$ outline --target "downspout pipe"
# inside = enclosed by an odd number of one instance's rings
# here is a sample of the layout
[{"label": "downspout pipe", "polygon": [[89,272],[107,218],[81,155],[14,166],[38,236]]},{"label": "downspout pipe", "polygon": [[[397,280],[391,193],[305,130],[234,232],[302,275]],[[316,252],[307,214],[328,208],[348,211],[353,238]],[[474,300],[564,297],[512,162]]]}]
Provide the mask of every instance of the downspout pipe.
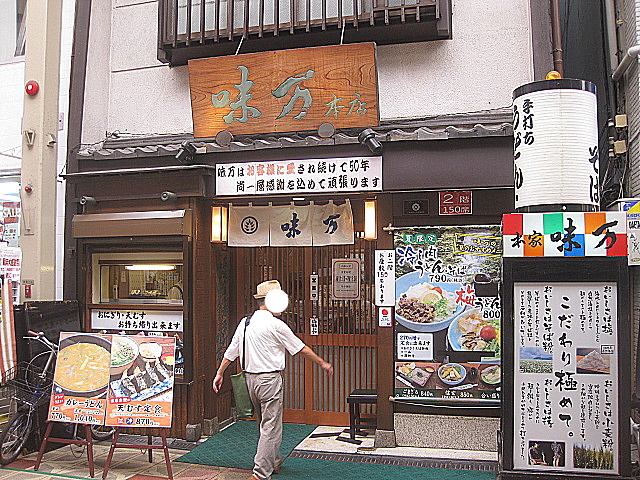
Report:
[{"label": "downspout pipe", "polygon": [[640,53],[640,45],[635,45],[627,50],[621,61],[611,76],[612,80],[616,82],[622,77],[631,64],[633,60],[637,58]]},{"label": "downspout pipe", "polygon": [[551,31],[552,35],[552,50],[554,70],[560,73],[561,77],[564,77],[563,64],[562,35],[561,29],[559,0],[550,0]]}]

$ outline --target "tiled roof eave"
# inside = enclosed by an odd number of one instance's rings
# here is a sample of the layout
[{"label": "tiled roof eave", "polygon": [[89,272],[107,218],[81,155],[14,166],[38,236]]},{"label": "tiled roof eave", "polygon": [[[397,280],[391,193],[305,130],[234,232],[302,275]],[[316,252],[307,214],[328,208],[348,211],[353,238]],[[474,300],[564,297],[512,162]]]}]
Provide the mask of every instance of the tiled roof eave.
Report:
[{"label": "tiled roof eave", "polygon": [[[163,138],[160,142],[159,137],[141,137],[124,141],[110,140],[100,145],[81,149],[77,154],[78,160],[111,160],[131,158],[167,156],[174,156],[181,147],[181,142],[187,139],[198,149],[197,154],[221,153],[243,151],[254,151],[273,148],[289,148],[314,147],[357,144],[359,131],[339,131],[329,138],[323,138],[315,133],[274,134],[245,136],[236,138],[228,145],[220,145],[213,139],[194,139],[190,137],[180,136]],[[434,127],[424,125],[415,127],[389,125],[375,128],[376,137],[380,142],[427,141],[487,137],[508,137],[513,135],[512,123],[507,122],[500,123],[476,123],[472,125],[453,125]],[[122,147],[117,146],[122,142]]]}]

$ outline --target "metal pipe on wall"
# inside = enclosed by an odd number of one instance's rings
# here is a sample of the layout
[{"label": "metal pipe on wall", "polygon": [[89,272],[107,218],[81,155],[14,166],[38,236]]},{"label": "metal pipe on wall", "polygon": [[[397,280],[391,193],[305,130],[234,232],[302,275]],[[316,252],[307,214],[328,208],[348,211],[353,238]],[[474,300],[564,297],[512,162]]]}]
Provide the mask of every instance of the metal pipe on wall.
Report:
[{"label": "metal pipe on wall", "polygon": [[561,31],[560,14],[559,0],[550,0],[550,12],[552,36],[552,50],[554,69],[562,76],[564,76],[563,67],[562,35]]}]

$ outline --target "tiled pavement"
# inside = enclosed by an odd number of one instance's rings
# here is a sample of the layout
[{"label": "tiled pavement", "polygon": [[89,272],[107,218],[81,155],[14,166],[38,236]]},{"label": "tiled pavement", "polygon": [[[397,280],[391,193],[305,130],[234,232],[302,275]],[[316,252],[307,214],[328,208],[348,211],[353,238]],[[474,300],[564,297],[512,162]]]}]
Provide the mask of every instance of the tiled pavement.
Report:
[{"label": "tiled pavement", "polygon": [[[292,453],[292,457],[300,457],[310,453],[330,453],[339,455],[386,456],[397,459],[402,457],[417,459],[450,459],[495,462],[497,458],[496,452],[478,452],[454,450],[440,450],[396,447],[392,449],[373,449],[373,438],[358,437],[364,442],[357,446],[326,437],[313,439],[308,438],[301,442]],[[85,447],[67,445],[45,454],[38,472],[33,470],[37,453],[25,456],[5,468],[0,468],[0,480],[53,480],[69,478],[78,479],[90,479]],[[115,450],[107,478],[109,480],[167,480],[167,471],[162,450],[154,450],[152,464],[148,460],[148,450],[119,448]],[[173,475],[176,480],[249,480],[251,471],[232,468],[198,465],[172,461],[186,453],[185,450],[169,448]],[[95,479],[101,479],[109,448],[110,442],[102,442],[94,445]],[[336,431],[336,427],[318,427],[314,433]]]},{"label": "tiled pavement", "polygon": [[[74,446],[63,446],[63,447],[45,454],[38,472],[34,472],[33,468],[37,454],[31,454],[20,459],[4,468],[0,468],[0,480],[57,480],[67,478],[90,478],[86,452],[83,448]],[[167,470],[161,449],[153,452],[153,463],[148,463],[148,450],[126,449],[116,449],[107,476],[107,480],[166,480]],[[202,466],[171,461],[173,475],[176,480],[246,480],[252,475],[250,471],[228,468]],[[101,478],[109,448],[108,444],[94,445],[95,478]],[[183,450],[169,449],[171,460],[185,454]]]}]

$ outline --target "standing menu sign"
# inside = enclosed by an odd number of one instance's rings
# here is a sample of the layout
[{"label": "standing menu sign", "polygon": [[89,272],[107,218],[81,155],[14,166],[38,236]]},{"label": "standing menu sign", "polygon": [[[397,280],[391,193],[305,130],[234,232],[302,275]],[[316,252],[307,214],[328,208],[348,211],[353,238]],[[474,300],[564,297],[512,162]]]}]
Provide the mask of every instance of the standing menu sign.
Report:
[{"label": "standing menu sign", "polygon": [[480,403],[498,404],[500,400],[501,367],[500,363],[501,307],[498,286],[501,276],[502,240],[499,226],[406,228],[394,230],[395,261],[395,323],[394,328],[396,352],[394,370],[395,384],[394,397],[429,403],[453,403],[457,405]]},{"label": "standing menu sign", "polygon": [[629,411],[631,390],[631,344],[628,267],[626,258],[621,256],[574,258],[504,258],[503,393],[503,414],[501,418],[501,462],[499,476],[502,480],[527,478],[543,480],[569,478],[612,479],[631,478]]},{"label": "standing menu sign", "polygon": [[60,336],[60,348],[56,362],[53,389],[49,407],[48,420],[78,423],[126,427],[171,427],[174,375],[175,337],[156,337],[94,334],[62,332]]},{"label": "standing menu sign", "polygon": [[514,348],[515,383],[514,396],[514,467],[527,470],[547,470],[557,468],[566,471],[612,473],[618,473],[618,356],[618,331],[616,323],[617,301],[617,287],[615,283],[515,283],[514,288],[515,337]]}]

